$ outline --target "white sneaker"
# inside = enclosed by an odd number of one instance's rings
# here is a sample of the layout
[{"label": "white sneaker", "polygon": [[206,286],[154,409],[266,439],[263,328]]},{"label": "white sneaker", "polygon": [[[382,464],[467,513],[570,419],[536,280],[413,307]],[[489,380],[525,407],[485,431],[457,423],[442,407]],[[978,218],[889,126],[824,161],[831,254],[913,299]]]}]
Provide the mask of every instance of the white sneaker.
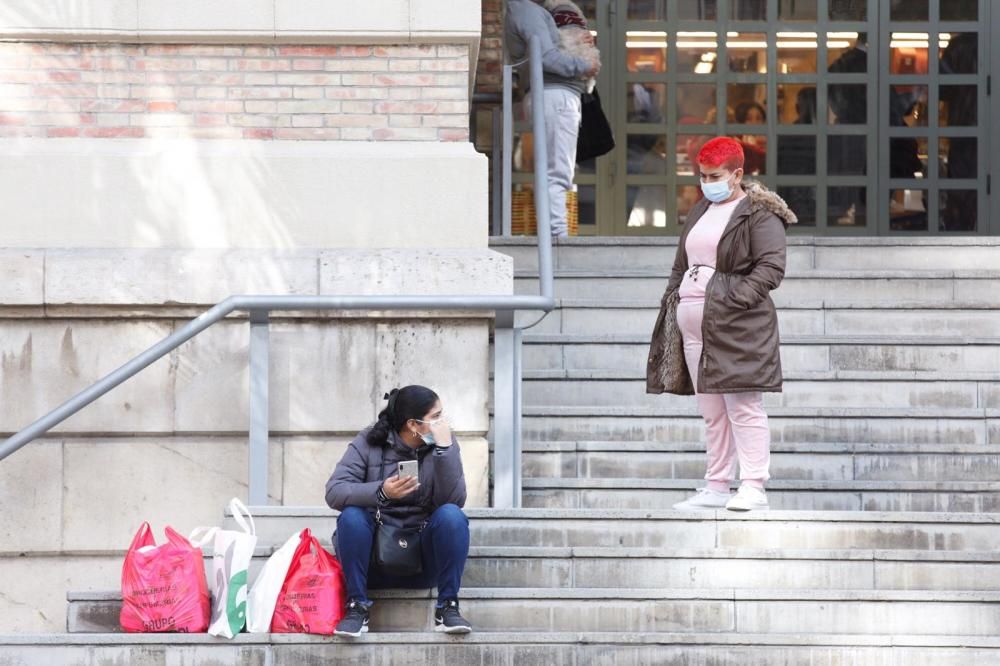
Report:
[{"label": "white sneaker", "polygon": [[678,510],[712,510],[726,507],[728,502],[733,497],[732,493],[725,493],[705,488],[698,488],[696,494],[684,501],[673,505],[673,509]]},{"label": "white sneaker", "polygon": [[728,510],[735,511],[768,510],[769,506],[765,492],[758,488],[747,485],[742,485],[734,497],[727,502],[725,506]]}]

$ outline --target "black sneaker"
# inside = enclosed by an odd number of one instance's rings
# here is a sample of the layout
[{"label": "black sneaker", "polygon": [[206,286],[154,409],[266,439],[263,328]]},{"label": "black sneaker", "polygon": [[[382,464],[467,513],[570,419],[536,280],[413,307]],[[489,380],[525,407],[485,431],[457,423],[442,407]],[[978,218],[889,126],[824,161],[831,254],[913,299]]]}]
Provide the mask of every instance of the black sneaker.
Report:
[{"label": "black sneaker", "polygon": [[444,606],[437,607],[435,613],[435,631],[453,634],[462,634],[471,632],[472,628],[469,622],[463,618],[459,611],[459,603],[457,599],[450,599],[445,601]]},{"label": "black sneaker", "polygon": [[346,613],[338,624],[335,630],[335,635],[347,636],[356,638],[368,632],[369,616],[369,607],[358,601],[352,599],[348,604]]}]

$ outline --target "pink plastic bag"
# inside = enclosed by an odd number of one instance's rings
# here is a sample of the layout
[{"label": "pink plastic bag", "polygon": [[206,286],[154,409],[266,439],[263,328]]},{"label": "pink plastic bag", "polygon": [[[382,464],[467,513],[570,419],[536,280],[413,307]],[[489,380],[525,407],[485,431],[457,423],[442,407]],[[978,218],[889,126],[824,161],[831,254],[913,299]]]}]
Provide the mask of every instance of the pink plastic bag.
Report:
[{"label": "pink plastic bag", "polygon": [[210,600],[206,582],[202,551],[168,526],[164,529],[168,542],[156,547],[149,523],[144,523],[136,534],[124,560],[121,583],[122,599],[120,622],[122,629],[127,632],[205,632],[209,626]]},{"label": "pink plastic bag", "polygon": [[343,614],[346,601],[346,592],[342,569],[338,561],[324,549],[308,529],[304,529],[277,601],[272,619],[271,633],[303,633],[332,635]]}]

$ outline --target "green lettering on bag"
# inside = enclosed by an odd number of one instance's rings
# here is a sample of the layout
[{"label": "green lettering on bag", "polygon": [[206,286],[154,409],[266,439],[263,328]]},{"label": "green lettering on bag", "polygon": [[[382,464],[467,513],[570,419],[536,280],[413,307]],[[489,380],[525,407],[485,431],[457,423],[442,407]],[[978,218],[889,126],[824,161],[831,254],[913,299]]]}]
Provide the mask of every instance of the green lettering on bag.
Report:
[{"label": "green lettering on bag", "polygon": [[234,636],[242,630],[245,624],[246,618],[246,602],[245,600],[237,605],[236,601],[240,591],[247,587],[248,575],[248,571],[244,570],[233,575],[229,583],[228,595],[226,607],[228,621],[231,632]]}]

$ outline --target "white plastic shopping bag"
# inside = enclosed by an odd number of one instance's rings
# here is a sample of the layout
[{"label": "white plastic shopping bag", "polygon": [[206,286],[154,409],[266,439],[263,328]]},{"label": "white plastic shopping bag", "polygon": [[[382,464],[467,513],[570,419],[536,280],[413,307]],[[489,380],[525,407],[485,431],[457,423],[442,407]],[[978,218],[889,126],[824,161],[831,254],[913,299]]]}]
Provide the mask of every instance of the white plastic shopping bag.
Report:
[{"label": "white plastic shopping bag", "polygon": [[252,633],[268,633],[270,629],[276,603],[289,569],[291,562],[300,542],[300,532],[295,532],[282,547],[272,554],[265,564],[250,590],[247,607],[247,630]]},{"label": "white plastic shopping bag", "polygon": [[191,535],[191,541],[206,546],[211,543],[213,558],[208,583],[212,601],[211,619],[208,634],[231,639],[243,630],[247,620],[249,568],[257,542],[254,521],[245,505],[235,497],[229,504],[229,510],[241,531],[212,528],[196,528]]}]

